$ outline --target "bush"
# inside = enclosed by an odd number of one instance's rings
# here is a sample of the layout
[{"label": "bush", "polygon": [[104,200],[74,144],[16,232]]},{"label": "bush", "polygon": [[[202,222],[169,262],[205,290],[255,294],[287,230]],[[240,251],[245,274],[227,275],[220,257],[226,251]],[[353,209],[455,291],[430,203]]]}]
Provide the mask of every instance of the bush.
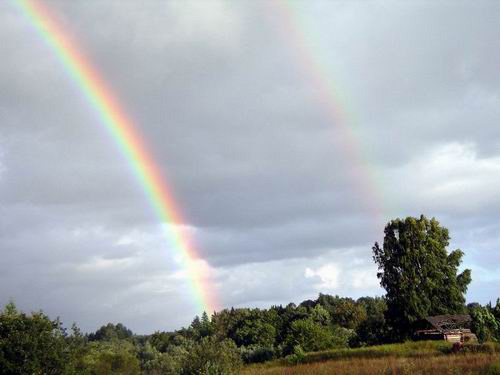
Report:
[{"label": "bush", "polygon": [[140,368],[136,350],[132,343],[122,340],[114,340],[112,341],[96,341],[89,344],[88,351],[83,359],[84,363],[84,367],[90,375],[140,375]]},{"label": "bush", "polygon": [[497,320],[495,316],[487,307],[483,307],[479,306],[472,309],[470,314],[472,319],[471,328],[476,335],[479,341],[480,342],[500,340],[500,321]]},{"label": "bush", "polygon": [[306,357],[306,355],[300,345],[298,345],[294,347],[294,349],[293,354],[291,354],[285,358],[289,364],[295,365],[301,363],[303,363]]},{"label": "bush", "polygon": [[213,337],[205,337],[192,346],[183,360],[181,372],[182,375],[191,375],[195,374],[202,375],[223,375],[238,374],[242,365],[242,361],[238,349],[233,341],[229,339],[220,341]]},{"label": "bush", "polygon": [[165,375],[176,375],[180,373],[182,368],[182,364],[188,353],[187,346],[177,346],[173,345],[167,348],[166,352],[160,352],[153,348],[152,351],[152,355],[147,360],[143,362],[142,368],[144,371],[144,375],[154,375],[158,374]]},{"label": "bush", "polygon": [[337,326],[332,327],[332,335],[331,348],[345,348],[349,347],[351,342],[356,342],[356,333],[354,330]]},{"label": "bush", "polygon": [[340,343],[348,340],[348,335],[343,330],[338,332],[345,336],[339,338],[339,342],[335,342],[335,338],[330,330],[323,326],[309,319],[301,319],[293,322],[289,332],[285,341],[285,349],[286,353],[293,353],[294,347],[299,346],[306,352],[318,351],[332,348],[336,346]]},{"label": "bush", "polygon": [[268,347],[255,346],[251,347],[240,347],[240,352],[242,360],[247,364],[252,363],[260,363],[272,360],[276,358],[276,350],[272,347]]}]

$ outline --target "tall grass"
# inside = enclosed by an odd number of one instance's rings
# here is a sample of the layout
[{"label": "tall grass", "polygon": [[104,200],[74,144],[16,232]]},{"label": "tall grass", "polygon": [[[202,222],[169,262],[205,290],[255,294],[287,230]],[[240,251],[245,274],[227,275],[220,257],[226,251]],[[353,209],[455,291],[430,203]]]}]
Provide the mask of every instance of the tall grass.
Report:
[{"label": "tall grass", "polygon": [[480,345],[468,345],[466,349],[459,353],[452,355],[452,345],[444,341],[420,341],[353,349],[342,349],[311,353],[307,353],[301,357],[299,365],[293,366],[285,359],[261,365],[248,366],[242,373],[247,375],[260,374],[276,375],[281,374],[291,375],[296,374],[312,375],[333,374],[387,374],[402,375],[407,374],[430,375],[447,374],[451,375],[476,374],[500,375],[495,368],[494,361],[500,361],[500,345],[491,343]]},{"label": "tall grass", "polygon": [[400,344],[392,344],[368,347],[364,348],[346,349],[341,349],[318,352],[307,353],[301,361],[301,363],[312,363],[330,360],[346,359],[353,358],[363,358],[368,359],[372,358],[393,357],[424,357],[442,355],[451,352],[452,344],[445,341],[422,341],[420,342],[407,342]]},{"label": "tall grass", "polygon": [[393,357],[368,359],[364,358],[353,358],[346,360],[331,361],[293,366],[263,367],[265,366],[248,368],[242,374],[249,375],[324,375],[330,374],[343,375],[353,374],[366,375],[476,375],[500,375],[500,354],[486,354],[456,354],[445,356],[418,358],[411,358]]}]

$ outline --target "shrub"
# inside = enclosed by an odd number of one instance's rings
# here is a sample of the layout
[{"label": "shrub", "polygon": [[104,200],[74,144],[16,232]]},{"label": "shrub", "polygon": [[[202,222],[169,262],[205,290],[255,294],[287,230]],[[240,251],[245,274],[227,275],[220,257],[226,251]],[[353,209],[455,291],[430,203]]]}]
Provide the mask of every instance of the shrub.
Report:
[{"label": "shrub", "polygon": [[483,307],[479,306],[472,309],[471,314],[470,313],[472,319],[471,328],[476,335],[480,343],[481,342],[496,340],[500,340],[500,321],[497,321],[495,316],[487,307]]},{"label": "shrub", "polygon": [[295,365],[301,363],[303,363],[306,357],[306,355],[300,345],[298,345],[294,347],[293,353],[286,357],[287,362],[290,364]]},{"label": "shrub", "polygon": [[[317,351],[329,349],[333,347],[337,344],[334,340],[334,336],[330,330],[309,319],[301,319],[293,322],[289,332],[285,341],[285,351],[288,353],[293,353],[293,351],[296,346],[300,346],[305,352]],[[343,335],[345,332],[341,331]],[[340,341],[344,340],[342,337]]]},{"label": "shrub", "polygon": [[132,343],[122,340],[115,340],[111,341],[95,341],[89,344],[87,353],[83,359],[85,369],[92,375],[139,375],[140,371],[139,360],[138,361],[136,350]]},{"label": "shrub", "polygon": [[276,351],[274,347],[252,346],[254,347],[240,347],[240,352],[242,360],[247,364],[252,363],[260,363],[271,360],[276,358]]},{"label": "shrub", "polygon": [[165,375],[176,375],[180,373],[182,368],[182,364],[186,357],[188,352],[186,348],[181,346],[170,346],[167,351],[163,353],[156,351],[154,353],[153,358],[147,361],[143,364],[143,368],[145,375],[154,375],[158,374]]},{"label": "shrub", "polygon": [[237,374],[242,366],[242,361],[238,350],[234,342],[229,339],[219,341],[213,336],[203,338],[192,346],[183,360],[182,366],[180,374],[185,375],[199,374],[200,375],[224,375]]}]

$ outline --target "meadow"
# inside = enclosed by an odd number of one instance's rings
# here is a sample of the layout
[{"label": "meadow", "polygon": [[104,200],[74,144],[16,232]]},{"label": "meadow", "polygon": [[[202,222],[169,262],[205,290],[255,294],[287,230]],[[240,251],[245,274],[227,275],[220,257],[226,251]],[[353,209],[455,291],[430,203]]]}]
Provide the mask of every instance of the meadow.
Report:
[{"label": "meadow", "polygon": [[[241,373],[245,375],[255,375],[259,374],[270,375],[322,375],[326,374],[395,375],[411,374],[422,375],[435,375],[440,374],[461,375],[478,374],[491,375],[500,374],[500,344],[489,343],[466,346],[463,350],[457,353],[453,353],[451,344],[441,341],[433,342],[409,342],[402,344],[383,345],[365,348],[333,350],[314,353],[307,353],[299,358],[290,357],[286,360],[281,360],[259,365],[253,365],[246,367]],[[294,361],[299,363],[293,365]]]}]

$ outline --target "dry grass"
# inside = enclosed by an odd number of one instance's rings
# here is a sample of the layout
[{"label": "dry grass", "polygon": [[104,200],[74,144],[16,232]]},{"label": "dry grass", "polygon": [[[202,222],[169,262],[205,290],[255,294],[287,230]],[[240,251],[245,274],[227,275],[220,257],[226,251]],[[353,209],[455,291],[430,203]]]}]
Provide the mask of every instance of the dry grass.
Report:
[{"label": "dry grass", "polygon": [[481,374],[488,375],[500,375],[500,344],[471,345],[466,352],[455,354],[450,354],[451,344],[444,342],[408,342],[403,344],[384,345],[365,348],[336,350],[306,354],[299,365],[290,365],[284,360],[258,365],[249,366],[243,370],[242,374],[251,375],[257,374],[270,375],[314,375],[333,374],[344,375],[349,374],[372,375],[438,375],[442,374],[451,375]]},{"label": "dry grass", "polygon": [[490,365],[496,362],[500,364],[500,354],[484,354],[460,354],[434,357],[410,358],[386,357],[388,358],[365,359],[359,358],[344,360],[339,360],[293,366],[277,366],[273,367],[268,365],[252,366],[245,369],[241,374],[251,375],[255,374],[270,375],[324,375],[328,374],[345,375],[349,374],[370,375],[437,375],[444,374],[449,375],[496,374],[500,374],[495,371],[489,371]]}]

